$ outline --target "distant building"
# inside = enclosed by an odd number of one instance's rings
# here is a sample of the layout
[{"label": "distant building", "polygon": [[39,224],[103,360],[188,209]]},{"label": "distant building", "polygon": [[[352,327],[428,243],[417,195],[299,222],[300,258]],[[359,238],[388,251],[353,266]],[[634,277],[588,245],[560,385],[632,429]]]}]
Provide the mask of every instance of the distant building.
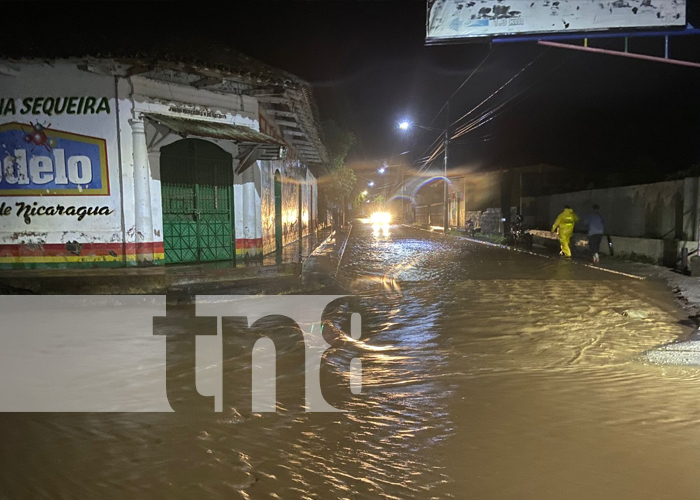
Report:
[{"label": "distant building", "polygon": [[450,184],[449,207],[450,227],[464,227],[467,220],[471,219],[476,227],[483,227],[484,232],[502,233],[517,213],[522,213],[526,224],[534,225],[535,221],[533,204],[535,197],[554,192],[560,192],[573,180],[570,171],[551,165],[542,164],[530,166],[482,171],[470,171],[466,168],[456,169],[449,175]]},{"label": "distant building", "polygon": [[309,85],[296,77],[239,54],[228,54],[227,64],[211,65],[199,61],[141,57],[0,61],[0,262],[2,268],[123,266],[218,261],[260,257],[313,231],[319,219],[317,177],[325,171],[328,159]]}]

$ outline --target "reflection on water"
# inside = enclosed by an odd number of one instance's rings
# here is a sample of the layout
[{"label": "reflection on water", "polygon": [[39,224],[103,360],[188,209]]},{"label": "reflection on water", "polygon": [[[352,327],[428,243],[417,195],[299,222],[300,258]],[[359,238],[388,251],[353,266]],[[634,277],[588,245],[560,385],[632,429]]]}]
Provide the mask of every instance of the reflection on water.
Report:
[{"label": "reflection on water", "polygon": [[[348,413],[307,413],[303,411],[303,348],[293,327],[276,333],[278,412],[254,414],[243,405],[225,407],[220,414],[0,414],[0,498],[351,498],[618,499],[697,498],[700,485],[695,471],[700,455],[700,405],[696,402],[700,376],[697,370],[647,366],[638,360],[638,353],[684,334],[666,292],[652,285],[574,265],[437,237],[399,227],[378,230],[369,224],[354,227],[340,277],[356,297],[337,302],[323,333],[331,345],[321,375],[325,399]],[[225,360],[227,378],[238,382],[250,371],[250,358],[243,354]],[[362,394],[351,394],[348,367],[353,357],[362,359]],[[348,336],[350,312],[362,311],[362,339]],[[238,383],[227,383],[231,402],[246,397]]]},{"label": "reflection on water", "polygon": [[374,238],[378,238],[380,237],[387,238],[390,236],[390,225],[386,223],[383,224],[377,223],[372,224]]}]

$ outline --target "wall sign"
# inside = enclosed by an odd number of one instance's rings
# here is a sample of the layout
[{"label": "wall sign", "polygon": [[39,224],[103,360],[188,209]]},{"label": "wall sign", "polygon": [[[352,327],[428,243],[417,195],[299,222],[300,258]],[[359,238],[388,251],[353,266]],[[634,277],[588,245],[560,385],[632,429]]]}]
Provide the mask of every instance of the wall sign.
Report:
[{"label": "wall sign", "polygon": [[[39,205],[36,201],[32,204],[21,202],[15,203],[16,210],[15,212],[16,216],[22,218],[26,224],[32,224],[32,217],[55,216],[64,216],[75,217],[78,221],[82,221],[85,217],[102,216],[108,216],[115,212],[107,206],[98,207],[78,206],[67,206],[59,205],[53,206]],[[12,215],[13,211],[12,207],[3,202],[0,205],[0,217],[6,217]]]},{"label": "wall sign", "polygon": [[13,123],[0,125],[0,196],[73,195],[109,195],[109,185],[106,144],[104,139],[51,129],[51,124],[33,121],[27,124]]},{"label": "wall sign", "polygon": [[99,98],[90,96],[74,97],[28,97],[20,99],[10,98],[0,98],[0,115],[38,115],[40,114],[48,116],[65,114],[74,115],[98,114],[103,113],[109,114],[111,112],[108,98],[104,97]]},{"label": "wall sign", "polygon": [[221,113],[205,109],[201,109],[193,107],[179,106],[173,106],[175,105],[169,107],[169,111],[176,113],[192,115],[197,116],[202,116],[222,119],[226,119],[226,115]]}]

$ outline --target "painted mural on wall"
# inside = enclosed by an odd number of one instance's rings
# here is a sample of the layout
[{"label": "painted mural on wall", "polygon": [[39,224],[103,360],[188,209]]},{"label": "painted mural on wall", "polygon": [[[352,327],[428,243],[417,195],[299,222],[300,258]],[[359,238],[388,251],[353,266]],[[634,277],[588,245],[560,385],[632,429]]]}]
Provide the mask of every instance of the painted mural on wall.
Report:
[{"label": "painted mural on wall", "polygon": [[14,122],[0,126],[0,155],[2,159],[2,169],[0,169],[0,196],[69,195],[109,195],[108,169],[106,140],[49,128],[51,124],[45,125],[37,121],[24,124]]},{"label": "painted mural on wall", "polygon": [[134,252],[124,240],[117,160],[119,156],[114,78],[82,71],[72,62],[54,61],[51,65],[43,62],[7,63],[16,70],[15,76],[3,76],[0,100],[0,268],[124,266]]},{"label": "painted mural on wall", "polygon": [[299,235],[299,189],[302,189],[302,214],[303,235],[309,235],[309,220],[312,216],[309,209],[314,210],[309,199],[311,192],[307,184],[313,185],[315,193],[315,179],[311,176],[307,179],[301,177],[297,161],[277,161],[275,162],[261,162],[262,186],[262,207],[263,253],[267,254],[275,251],[276,246],[275,239],[275,216],[274,177],[275,171],[279,170],[282,180],[282,236],[283,246],[297,240]]}]

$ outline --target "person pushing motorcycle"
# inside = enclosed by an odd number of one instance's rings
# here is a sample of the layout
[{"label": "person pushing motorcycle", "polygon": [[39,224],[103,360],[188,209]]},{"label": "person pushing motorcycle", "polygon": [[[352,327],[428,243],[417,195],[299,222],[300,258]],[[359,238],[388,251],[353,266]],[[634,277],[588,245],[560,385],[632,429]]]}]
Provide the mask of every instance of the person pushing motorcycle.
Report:
[{"label": "person pushing motorcycle", "polygon": [[559,214],[552,227],[551,233],[554,233],[558,230],[561,249],[560,254],[570,258],[571,256],[570,242],[574,229],[575,224],[579,219],[570,206],[566,205],[563,212]]}]

